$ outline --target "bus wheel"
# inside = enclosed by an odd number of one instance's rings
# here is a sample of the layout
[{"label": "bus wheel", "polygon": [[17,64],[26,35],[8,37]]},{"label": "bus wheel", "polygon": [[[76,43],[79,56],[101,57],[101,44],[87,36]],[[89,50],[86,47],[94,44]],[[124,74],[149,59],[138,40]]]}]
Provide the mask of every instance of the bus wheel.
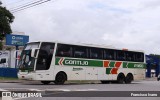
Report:
[{"label": "bus wheel", "polygon": [[65,73],[63,72],[59,72],[56,76],[54,83],[57,85],[61,85],[64,84],[64,83],[67,79],[67,77]]},{"label": "bus wheel", "polygon": [[123,73],[120,73],[117,78],[117,82],[120,84],[123,84],[125,79],[125,77]]},{"label": "bus wheel", "polygon": [[125,78],[125,82],[126,84],[130,84],[133,80],[133,75],[131,73],[127,74],[127,76]]},{"label": "bus wheel", "polygon": [[46,85],[50,83],[50,81],[42,81],[40,82]]}]

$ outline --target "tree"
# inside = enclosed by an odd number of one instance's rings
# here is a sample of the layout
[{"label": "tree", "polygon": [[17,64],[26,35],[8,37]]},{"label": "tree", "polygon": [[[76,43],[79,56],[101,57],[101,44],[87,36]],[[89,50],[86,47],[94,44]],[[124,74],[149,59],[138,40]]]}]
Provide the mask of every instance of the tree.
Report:
[{"label": "tree", "polygon": [[12,33],[12,31],[10,25],[13,21],[14,20],[14,16],[13,15],[10,11],[5,8],[7,7],[2,7],[1,4],[2,4],[0,0],[0,49],[2,49],[2,41],[4,38],[6,34],[8,34]]}]

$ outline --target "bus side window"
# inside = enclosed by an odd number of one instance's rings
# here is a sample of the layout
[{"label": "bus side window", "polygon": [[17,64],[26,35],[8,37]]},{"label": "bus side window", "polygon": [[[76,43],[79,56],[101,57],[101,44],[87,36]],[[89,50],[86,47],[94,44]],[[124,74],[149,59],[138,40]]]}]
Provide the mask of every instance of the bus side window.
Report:
[{"label": "bus side window", "polygon": [[72,57],[72,46],[70,45],[62,44],[58,44],[57,49],[56,56],[65,57]]},{"label": "bus side window", "polygon": [[135,56],[135,61],[139,62],[143,62],[144,60],[144,54],[142,53],[136,53]]},{"label": "bus side window", "polygon": [[117,60],[124,61],[126,60],[125,51],[116,50],[116,56]]},{"label": "bus side window", "polygon": [[129,51],[127,51],[125,52],[126,58],[126,60],[129,61],[134,61],[134,53]]},{"label": "bus side window", "polygon": [[103,59],[103,50],[99,48],[90,48],[90,58],[93,59]]},{"label": "bus side window", "polygon": [[74,46],[73,49],[74,47],[73,54],[75,58],[87,58],[88,54],[87,53],[87,48],[82,46]]},{"label": "bus side window", "polygon": [[109,60],[115,60],[115,50],[110,49],[106,49],[105,51],[104,49],[104,59]]}]

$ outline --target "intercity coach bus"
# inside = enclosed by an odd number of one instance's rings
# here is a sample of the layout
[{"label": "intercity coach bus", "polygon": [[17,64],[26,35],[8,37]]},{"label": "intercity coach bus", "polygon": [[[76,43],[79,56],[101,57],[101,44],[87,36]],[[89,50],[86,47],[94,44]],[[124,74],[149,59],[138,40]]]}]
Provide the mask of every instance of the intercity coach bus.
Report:
[{"label": "intercity coach bus", "polygon": [[48,83],[53,82],[56,84],[64,84],[65,81],[76,80],[98,80],[102,82],[102,83],[106,83],[109,81],[116,81],[119,83],[130,83],[134,80],[141,80],[145,78],[145,67],[146,65],[145,60],[145,56],[144,52],[140,51],[132,51],[125,49],[118,49],[101,46],[82,44],[70,44],[66,43],[48,42],[31,42],[26,44],[23,51],[22,51],[18,66],[19,69],[18,76],[19,79],[32,80],[36,80],[40,81],[44,84],[50,84]]}]

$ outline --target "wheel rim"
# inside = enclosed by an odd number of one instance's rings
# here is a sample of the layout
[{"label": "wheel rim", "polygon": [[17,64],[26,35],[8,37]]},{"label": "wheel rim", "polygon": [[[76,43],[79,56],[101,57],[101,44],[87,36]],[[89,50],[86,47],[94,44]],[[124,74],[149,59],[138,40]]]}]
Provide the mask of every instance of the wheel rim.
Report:
[{"label": "wheel rim", "polygon": [[59,82],[63,82],[64,80],[64,76],[60,75],[57,77],[57,81]]},{"label": "wheel rim", "polygon": [[131,82],[133,79],[132,75],[128,74],[130,75],[127,75],[125,82],[127,83],[131,83]]},{"label": "wheel rim", "polygon": [[118,78],[118,83],[123,83],[124,79],[123,75],[120,75]]},{"label": "wheel rim", "polygon": [[66,78],[64,74],[62,73],[61,73],[57,74],[57,76],[55,82],[57,84],[63,84],[65,82]]}]

